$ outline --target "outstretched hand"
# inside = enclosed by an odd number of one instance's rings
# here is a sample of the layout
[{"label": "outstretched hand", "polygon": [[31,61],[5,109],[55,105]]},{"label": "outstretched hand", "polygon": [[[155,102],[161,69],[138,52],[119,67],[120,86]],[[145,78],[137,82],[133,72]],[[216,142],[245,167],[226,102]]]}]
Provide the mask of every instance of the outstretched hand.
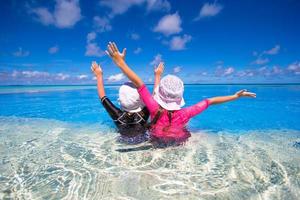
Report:
[{"label": "outstretched hand", "polygon": [[161,75],[164,71],[164,62],[160,62],[158,66],[154,68],[154,74],[157,76],[161,76]]},{"label": "outstretched hand", "polygon": [[239,97],[249,97],[256,98],[256,93],[249,92],[245,89],[244,89],[242,90],[241,90],[235,93],[235,95],[237,95]]},{"label": "outstretched hand", "polygon": [[113,42],[109,42],[109,43],[107,47],[106,54],[110,56],[117,66],[119,66],[125,62],[126,50],[126,48],[123,49],[122,53],[120,53],[115,43]]},{"label": "outstretched hand", "polygon": [[96,63],[98,62],[93,61],[91,67],[92,72],[93,72],[96,77],[104,75],[103,74],[103,72],[101,67],[99,67],[101,66]]}]

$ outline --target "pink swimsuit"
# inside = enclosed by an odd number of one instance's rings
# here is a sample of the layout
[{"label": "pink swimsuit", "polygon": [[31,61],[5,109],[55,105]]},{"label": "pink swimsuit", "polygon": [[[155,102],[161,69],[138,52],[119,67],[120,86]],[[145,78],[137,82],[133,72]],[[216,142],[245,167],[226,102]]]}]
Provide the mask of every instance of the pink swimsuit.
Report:
[{"label": "pink swimsuit", "polygon": [[[183,138],[187,136],[187,131],[185,131],[185,126],[191,118],[205,110],[209,105],[209,101],[206,99],[192,106],[184,108],[179,110],[173,111],[171,124],[169,128],[165,132],[164,128],[169,125],[169,118],[165,109],[156,123],[152,128],[151,135],[158,138],[171,138],[175,139],[179,138]],[[159,105],[154,99],[145,85],[142,85],[138,90],[141,98],[148,109],[150,113],[151,121],[155,116],[159,108]]]}]

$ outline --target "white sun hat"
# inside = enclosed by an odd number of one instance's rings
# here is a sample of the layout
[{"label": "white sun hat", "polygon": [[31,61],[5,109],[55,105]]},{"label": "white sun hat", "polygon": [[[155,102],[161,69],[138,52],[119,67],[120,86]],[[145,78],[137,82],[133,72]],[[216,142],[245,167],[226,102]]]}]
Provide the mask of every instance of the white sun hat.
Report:
[{"label": "white sun hat", "polygon": [[180,110],[181,107],[184,106],[185,102],[183,98],[184,86],[184,85],[181,79],[176,76],[172,75],[168,75],[164,77],[163,77],[160,82],[159,87],[155,88],[154,98],[160,106],[167,110]]},{"label": "white sun hat", "polygon": [[128,112],[137,112],[141,111],[144,106],[144,105],[141,100],[136,88],[133,83],[130,82],[126,82],[120,87],[119,92],[119,102],[120,104],[122,109]]}]

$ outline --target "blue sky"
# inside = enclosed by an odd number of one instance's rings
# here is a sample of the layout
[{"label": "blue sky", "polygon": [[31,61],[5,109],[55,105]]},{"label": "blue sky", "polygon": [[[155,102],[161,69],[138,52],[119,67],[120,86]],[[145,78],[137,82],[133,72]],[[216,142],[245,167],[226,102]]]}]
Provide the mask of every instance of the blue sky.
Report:
[{"label": "blue sky", "polygon": [[88,1],[72,0],[36,1],[7,0],[1,1],[0,24],[0,84],[90,84],[95,82],[90,71],[90,63],[94,60],[100,62],[104,72],[105,82],[111,84],[125,82],[126,78],[104,53],[108,41],[115,41],[120,49],[127,47],[127,63],[148,83],[153,82],[153,67],[161,60],[165,62],[166,69],[165,74],[171,73],[177,75],[183,79],[185,83],[281,83],[300,82],[300,0],[251,0],[233,1],[227,0],[211,1],[194,0],[184,1],[162,0],[92,0]]}]

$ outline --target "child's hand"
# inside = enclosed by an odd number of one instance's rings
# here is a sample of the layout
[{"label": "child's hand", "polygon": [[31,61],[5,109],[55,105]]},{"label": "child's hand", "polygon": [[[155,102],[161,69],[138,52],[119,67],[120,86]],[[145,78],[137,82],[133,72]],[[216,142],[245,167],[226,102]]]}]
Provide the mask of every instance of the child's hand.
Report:
[{"label": "child's hand", "polygon": [[115,43],[109,42],[108,46],[107,47],[106,54],[110,56],[117,66],[121,66],[120,65],[124,64],[125,60],[126,52],[126,48],[123,49],[122,53],[120,53]]},{"label": "child's hand", "polygon": [[162,62],[160,62],[158,66],[155,68],[154,67],[154,72],[155,76],[161,76],[161,75],[164,71],[164,63]]},{"label": "child's hand", "polygon": [[96,64],[98,63],[94,61],[92,63],[91,69],[94,74],[96,77],[101,76],[103,75],[102,68],[101,69],[100,65]]},{"label": "child's hand", "polygon": [[256,93],[249,92],[248,93],[246,89],[242,89],[244,90],[241,90],[235,93],[236,96],[239,97],[249,97],[256,98]]}]

